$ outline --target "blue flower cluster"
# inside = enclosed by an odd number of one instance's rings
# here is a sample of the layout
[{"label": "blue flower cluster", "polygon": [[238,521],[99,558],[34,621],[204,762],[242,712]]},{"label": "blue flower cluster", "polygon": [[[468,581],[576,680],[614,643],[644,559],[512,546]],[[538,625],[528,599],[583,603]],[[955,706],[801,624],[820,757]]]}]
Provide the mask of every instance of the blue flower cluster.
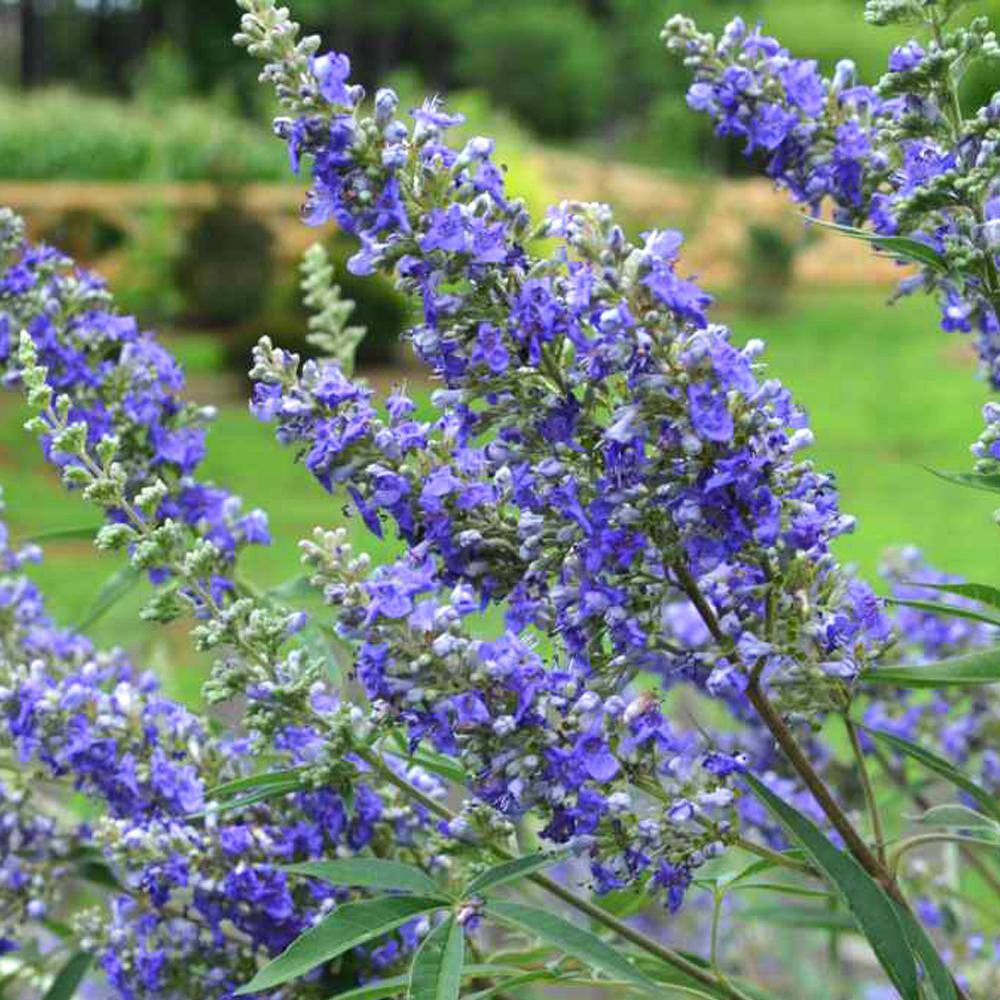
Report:
[{"label": "blue flower cluster", "polygon": [[[26,244],[21,220],[5,209],[0,214],[0,359],[6,384],[15,384],[21,375],[16,339],[23,331],[30,337],[53,399],[64,400],[63,422],[85,427],[85,447],[93,453],[102,440],[111,439],[116,447],[106,459],[121,471],[125,496],[131,501],[154,475],[166,486],[152,517],[158,524],[171,519],[211,543],[218,557],[206,585],[220,599],[233,588],[226,569],[243,546],[270,542],[266,517],[260,510],[243,513],[239,499],[194,475],[205,453],[205,431],[213,412],[182,401],[183,375],[177,361],[148,333],[141,332],[134,318],[118,314],[98,277],[77,269],[69,259],[49,247]],[[41,436],[47,458],[63,469],[80,464],[80,456],[61,451],[54,442],[54,413],[49,431]],[[113,506],[107,511],[110,522],[126,521],[124,510]],[[163,575],[162,567],[152,567],[154,577]]]},{"label": "blue flower cluster", "polygon": [[[400,859],[464,884],[493,851],[507,857],[515,828],[574,853],[596,892],[637,889],[676,912],[701,865],[734,844],[801,871],[802,863],[768,852],[788,844],[761,800],[744,793],[750,770],[789,803],[824,824],[905,909],[899,884],[824,790],[842,768],[817,737],[826,712],[849,714],[862,670],[895,651],[914,661],[975,648],[993,637],[981,624],[903,606],[893,623],[872,590],[836,561],[830,546],[852,527],[831,480],[802,455],[813,439],[802,410],[763,366],[761,342],[739,343],[709,316],[710,297],[681,269],[679,233],[654,230],[631,242],[604,205],[561,203],[537,225],[508,189],[491,140],[447,141],[459,119],[434,99],[401,116],[394,92],[380,89],[369,105],[341,53],[320,54],[271,0],[245,0],[242,42],[263,58],[285,113],[276,123],[295,170],[311,167],[307,222],[334,222],[356,238],[355,274],[388,273],[420,308],[408,340],[440,385],[426,420],[402,389],[382,400],[348,373],[354,330],[314,256],[308,273],[333,357],[305,362],[263,339],[254,352],[252,412],[273,424],[325,490],[344,492],[371,533],[398,535],[406,554],[375,569],[345,543],[346,532],[320,530],[301,546],[311,580],[334,610],[337,638],[353,651],[349,704],[330,685],[312,619],[235,586],[235,562],[247,545],[268,541],[265,517],[197,476],[209,414],[181,401],[181,371],[154,339],[116,311],[97,281],[51,250],[29,246],[15,217],[0,215],[0,356],[8,381],[25,389],[48,459],[108,515],[98,545],[122,549],[161,586],[146,613],[158,621],[194,611],[198,645],[218,652],[209,697],[240,697],[243,727],[230,734],[168,698],[119,651],[103,652],[52,622],[24,569],[39,553],[12,548],[0,524],[0,756],[18,764],[18,781],[0,787],[0,952],[39,942],[78,880],[100,883],[95,908],[75,917],[83,948],[96,954],[111,990],[120,998],[229,997],[267,959],[358,892],[287,872],[286,863],[359,854]],[[903,45],[879,89],[858,88],[847,65],[831,81],[736,21],[717,46],[680,21],[671,30],[699,74],[690,99],[753,150],[766,151],[772,173],[811,206],[831,197],[852,223],[880,217],[879,232],[917,232],[913,219],[950,218],[933,197],[955,166],[936,136],[905,135],[900,162],[878,153],[939,82],[935,50]],[[984,739],[995,707],[978,694],[967,712],[949,719],[944,698],[867,703],[867,720],[978,765],[988,785],[1000,771]],[[318,999],[397,967],[430,930],[420,919],[313,972],[276,995]],[[927,587],[949,581],[904,550],[889,569],[898,593],[962,611],[964,600]],[[422,759],[463,780],[470,797],[457,814],[444,806],[445,786],[413,763]],[[954,231],[938,226],[923,245],[956,259],[964,202]],[[100,818],[83,824],[52,803],[79,791]],[[990,410],[977,454],[991,471],[1000,415]],[[707,703],[717,733],[674,721],[676,706],[697,715]],[[937,276],[926,279],[967,306],[971,288]],[[467,933],[479,922],[475,903],[460,906]],[[719,995],[742,995],[719,973]],[[927,925],[933,925],[936,897],[928,886]]]},{"label": "blue flower cluster", "polygon": [[[351,896],[347,891],[280,872],[284,864],[370,849],[375,845],[415,859],[432,857],[425,809],[399,800],[395,791],[358,783],[351,804],[330,788],[301,791],[216,813],[206,809],[206,789],[245,772],[250,763],[248,741],[212,735],[206,723],[160,693],[152,675],[137,673],[120,652],[98,653],[85,638],[54,626],[36,589],[19,571],[24,555],[4,548],[1,554],[8,572],[0,579],[0,637],[5,653],[0,672],[0,749],[15,756],[25,790],[2,789],[4,808],[0,829],[0,936],[7,950],[38,936],[42,920],[57,912],[68,883],[86,880],[96,864],[106,871],[102,881],[110,911],[86,917],[87,936],[116,995],[124,998],[181,996],[212,998],[227,996],[253,974],[257,953],[278,954],[316,918]],[[67,828],[50,816],[46,797],[31,796],[32,777],[81,791],[101,807],[102,820]],[[274,751],[290,766],[306,765],[322,747],[322,735],[299,728],[289,728]],[[390,967],[416,941],[414,924],[359,958],[372,974]],[[412,774],[434,795],[440,787],[425,775]],[[307,995],[325,996],[322,975]]]},{"label": "blue flower cluster", "polygon": [[[83,793],[101,806],[102,821],[65,829],[26,792],[6,789],[0,870],[3,874],[3,949],[40,939],[42,919],[65,902],[66,884],[87,879],[98,864],[108,909],[84,918],[87,940],[116,994],[125,998],[176,995],[212,998],[228,995],[253,975],[259,955],[277,954],[316,919],[350,896],[349,891],[283,874],[281,864],[374,849],[433,865],[438,844],[424,807],[401,800],[397,788],[352,781],[350,800],[318,776],[316,788],[214,813],[206,793],[212,787],[251,770],[250,739],[215,736],[207,723],[160,693],[153,675],[137,672],[121,652],[99,653],[85,637],[55,626],[23,567],[40,556],[35,547],[13,550],[0,522],[0,628],[4,652],[0,675],[0,753],[16,759],[21,777]],[[91,496],[106,509],[110,526],[129,526],[132,554],[160,583],[181,570],[193,605],[210,623],[221,617],[251,618],[233,592],[232,568],[245,545],[268,542],[266,518],[259,510],[244,515],[238,498],[194,476],[204,450],[205,423],[212,415],[181,400],[182,374],[174,359],[130,318],[119,315],[97,280],[54,251],[25,244],[19,219],[3,214],[0,307],[6,382],[23,386],[42,415],[44,452],[73,486],[75,468],[97,482],[102,471],[115,489]],[[273,762],[291,767],[319,766],[327,749],[323,720],[331,697],[314,686],[308,695],[318,714],[302,719],[292,710],[276,714],[269,751]],[[362,978],[393,967],[427,928],[418,921],[355,956],[356,974]],[[155,538],[181,524],[191,536],[176,547],[187,562],[156,558]],[[391,764],[430,795],[441,795],[440,784],[423,773]],[[302,624],[278,613],[278,632],[293,634]],[[11,334],[23,330],[30,349],[13,350]],[[325,996],[324,969],[306,993]]]},{"label": "blue flower cluster", "polygon": [[[412,128],[393,115],[395,96],[380,90],[371,119],[349,104],[333,104],[320,115],[278,123],[298,155],[312,153],[315,173],[309,202],[317,219],[334,218],[361,239],[355,270],[387,269],[423,303],[423,321],[408,334],[416,349],[447,387],[434,396],[440,416],[432,425],[412,420],[412,403],[399,393],[388,400],[388,420],[378,418],[369,390],[345,378],[335,363],[309,362],[299,374],[296,359],[263,343],[255,359],[254,413],[279,422],[279,439],[300,445],[307,465],[325,486],[346,484],[365,520],[376,533],[387,515],[410,545],[426,545],[447,584],[466,583],[483,601],[504,600],[513,630],[535,627],[558,634],[574,669],[622,677],[640,668],[699,678],[712,692],[739,694],[743,665],[754,663],[768,676],[819,663],[818,672],[849,678],[887,635],[874,598],[861,584],[844,576],[829,556],[829,542],[854,524],[838,511],[834,485],[798,456],[812,440],[803,415],[780,384],[761,377],[759,341],[738,349],[723,327],[707,324],[705,293],[677,273],[678,233],[653,231],[633,247],[603,206],[562,204],[537,231],[556,244],[549,257],[531,256],[523,204],[506,195],[489,140],[471,139],[461,151],[445,145],[442,132],[455,120],[434,103],[414,110]],[[683,622],[691,602],[703,600],[709,619],[702,653],[669,642],[671,621]],[[811,592],[807,603],[782,592],[792,564],[802,567],[793,587]],[[793,631],[802,638],[794,652],[770,640]],[[485,256],[476,248],[487,230],[494,250]],[[420,198],[401,198],[420,183]]]},{"label": "blue flower cluster", "polygon": [[663,32],[666,43],[694,72],[687,103],[715,120],[717,134],[741,139],[746,155],[763,158],[767,174],[816,214],[828,202],[838,223],[868,227],[877,247],[877,235],[906,237],[917,244],[903,254],[924,264],[919,275],[905,279],[899,288],[906,294],[922,287],[938,295],[944,331],[976,332],[982,368],[995,387],[1000,387],[1000,284],[997,279],[997,231],[1000,208],[996,152],[1000,134],[1000,105],[995,100],[972,116],[964,116],[958,99],[957,78],[973,59],[997,55],[996,39],[981,18],[966,27],[946,32],[939,20],[939,4],[921,1],[915,4],[935,33],[926,46],[913,39],[890,52],[887,73],[875,87],[860,84],[852,61],[842,60],[831,77],[822,76],[815,60],[795,58],[773,38],[735,18],[717,40],[680,15],[669,20]]},{"label": "blue flower cluster", "polygon": [[[314,225],[332,219],[359,239],[354,272],[386,271],[421,304],[421,320],[406,337],[444,387],[434,395],[435,419],[420,422],[406,393],[393,392],[381,416],[369,387],[346,376],[334,360],[305,362],[263,340],[254,355],[252,412],[277,424],[279,441],[295,446],[324,488],[343,487],[374,534],[393,523],[409,554],[394,564],[354,576],[336,538],[308,549],[330,602],[345,608],[341,628],[358,646],[357,673],[369,697],[406,723],[412,739],[462,757],[477,795],[507,815],[541,814],[546,837],[586,850],[599,889],[658,878],[657,857],[683,858],[682,875],[660,878],[671,906],[679,902],[690,868],[718,847],[685,825],[711,804],[730,805],[727,777],[745,766],[746,754],[700,746],[668,726],[659,697],[624,695],[639,672],[659,673],[664,685],[693,684],[754,726],[746,688],[761,683],[785,710],[807,717],[840,703],[856,674],[885,647],[890,629],[872,590],[837,566],[828,546],[854,524],[839,511],[834,484],[799,455],[813,438],[786,388],[763,376],[759,341],[738,348],[725,328],[708,322],[709,297],[679,271],[680,234],[654,230],[633,246],[604,205],[563,203],[534,229],[522,202],[507,193],[491,140],[476,137],[453,149],[445,135],[460,120],[432,100],[401,118],[393,92],[380,89],[368,114],[340,53],[303,60],[289,47],[264,69],[295,114],[276,122],[295,167],[313,162],[306,216]],[[490,605],[503,609],[505,629],[496,639],[480,640],[461,622]],[[758,722],[773,781],[793,788]],[[250,15],[244,25],[251,44],[266,48],[266,34]],[[544,659],[535,648],[538,633],[553,648]],[[536,255],[536,238],[548,240],[548,255]],[[296,79],[294,95],[279,82]]]}]

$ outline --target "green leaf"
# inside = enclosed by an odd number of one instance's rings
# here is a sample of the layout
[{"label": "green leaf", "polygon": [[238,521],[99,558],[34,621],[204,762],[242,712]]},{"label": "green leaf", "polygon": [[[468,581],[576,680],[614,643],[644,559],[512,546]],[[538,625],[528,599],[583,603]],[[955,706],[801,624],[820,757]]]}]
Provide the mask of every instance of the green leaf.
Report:
[{"label": "green leaf", "polygon": [[898,665],[872,667],[862,671],[862,680],[876,684],[886,684],[913,689],[975,686],[1000,682],[1000,647],[992,647],[981,651],[941,660],[931,664],[914,666]]},{"label": "green leaf", "polygon": [[[682,972],[642,953],[633,953],[636,963],[659,983],[661,989],[696,988],[704,991],[715,1000],[730,1000],[732,994],[721,987],[708,986],[699,982]],[[785,1000],[753,983],[739,977],[731,977],[731,982],[752,1000]],[[711,964],[701,956],[691,952],[680,950],[679,954],[693,964],[711,973]]]},{"label": "green leaf", "polygon": [[140,571],[129,563],[123,566],[108,578],[100,589],[94,601],[83,617],[74,627],[76,631],[82,632],[92,627],[98,621],[127,594],[134,588],[140,577]]},{"label": "green leaf", "polygon": [[119,892],[122,891],[122,886],[106,862],[99,860],[83,859],[75,872],[78,877],[94,885]]},{"label": "green leaf", "polygon": [[661,988],[658,984],[625,958],[621,951],[607,944],[595,934],[569,922],[552,912],[511,902],[496,900],[485,906],[485,913],[503,923],[515,926],[554,945],[566,954],[612,977],[632,983],[654,996],[658,996]]},{"label": "green leaf", "polygon": [[426,937],[414,957],[410,972],[408,1000],[457,1000],[460,989],[462,968],[464,960],[464,929],[452,915]]},{"label": "green leaf", "polygon": [[388,979],[374,981],[362,986],[343,992],[335,994],[330,1000],[385,1000],[385,998],[396,998],[403,995],[409,981],[407,976],[398,976]]},{"label": "green leaf", "polygon": [[298,635],[298,639],[302,646],[309,655],[325,665],[329,677],[336,681],[342,679],[341,665],[337,653],[338,647],[325,627],[311,620]]},{"label": "green leaf", "polygon": [[1000,474],[994,473],[985,474],[981,473],[959,473],[940,470],[925,466],[927,470],[937,477],[950,483],[994,493],[1000,492]]},{"label": "green leaf", "polygon": [[317,591],[310,582],[310,574],[301,574],[277,584],[267,590],[265,595],[284,601],[289,601],[314,595]]},{"label": "green leaf", "polygon": [[257,972],[251,981],[235,992],[238,996],[266,990],[298,978],[316,967],[373,938],[389,933],[413,917],[442,908],[446,903],[438,897],[390,896],[340,906],[293,941],[283,952]]},{"label": "green leaf", "polygon": [[77,952],[70,957],[61,969],[44,995],[43,1000],[70,1000],[74,996],[89,970],[92,963],[92,955],[85,952]]},{"label": "green leaf", "polygon": [[745,774],[743,778],[791,838],[803,847],[816,867],[822,871],[839,893],[890,979],[905,1000],[921,1000],[915,962],[897,912],[890,899],[854,858],[836,848],[812,821],[803,816],[751,774]]},{"label": "green leaf", "polygon": [[913,599],[887,598],[888,603],[895,605],[908,607],[923,611],[948,617],[953,617],[976,621],[1000,628],[1000,620],[982,614],[973,610],[933,601]]},{"label": "green leaf", "polygon": [[34,534],[24,539],[24,543],[33,544],[44,544],[52,541],[93,539],[101,527],[100,523],[95,525],[71,527],[46,531]]},{"label": "green leaf", "polygon": [[[386,1000],[386,998],[397,998],[404,994],[409,982],[409,975],[399,975],[391,978],[370,982],[362,986],[339,993],[328,1000]],[[488,964],[471,964],[463,967],[461,971],[462,978],[495,978],[516,975],[522,970],[512,966]]]},{"label": "green leaf", "polygon": [[[559,982],[558,977],[546,970],[535,970],[505,980],[492,986],[466,996],[463,1000],[488,1000],[502,993],[507,993],[516,988],[536,982]],[[605,985],[595,981],[594,986]]]},{"label": "green leaf", "polygon": [[435,881],[417,867],[397,861],[372,858],[356,857],[336,860],[307,862],[284,866],[283,870],[289,872],[322,880],[339,886],[353,886],[391,890],[397,889],[426,894],[436,894],[442,891]]},{"label": "green leaf", "polygon": [[884,746],[919,763],[926,768],[967,793],[987,815],[1000,821],[1000,807],[992,795],[978,785],[946,760],[935,753],[898,736],[859,724],[866,733]]},{"label": "green leaf", "polygon": [[593,902],[603,910],[620,919],[625,919],[633,915],[649,905],[649,895],[643,891],[631,889],[629,890],[615,890],[593,898]]},{"label": "green leaf", "polygon": [[393,741],[399,749],[400,753],[409,761],[453,783],[464,787],[469,784],[469,779],[463,768],[455,761],[445,756],[422,747],[418,747],[411,752],[405,734],[399,730],[394,730],[391,735]]},{"label": "green leaf", "polygon": [[464,892],[469,896],[476,896],[533,873],[565,859],[567,851],[559,852],[535,852],[494,866],[479,875],[471,881]]},{"label": "green leaf", "polygon": [[920,587],[925,587],[963,597],[1000,609],[1000,589],[990,585],[972,582],[956,583],[929,583],[913,582],[911,586]]},{"label": "green leaf", "polygon": [[[217,815],[248,807],[254,804],[293,793],[307,786],[304,776],[298,770],[253,776],[235,781],[219,787],[208,794],[210,806],[190,815],[189,819],[200,819],[211,813]],[[224,801],[213,800],[213,794],[223,795]],[[239,786],[246,790],[248,794],[237,794]]]},{"label": "green leaf", "polygon": [[930,268],[943,274],[948,273],[949,269],[946,259],[930,246],[914,238],[897,236],[885,236],[869,231],[810,217],[811,222],[842,234],[874,245],[875,249],[896,258]]},{"label": "green leaf", "polygon": [[931,940],[921,925],[911,914],[900,907],[896,906],[906,936],[937,996],[937,1000],[957,1000],[955,988],[950,972],[944,964]]},{"label": "green leaf", "polygon": [[264,772],[233,780],[217,786],[207,792],[206,797],[211,800],[221,799],[247,791],[260,788],[287,784],[296,782],[305,772],[305,768],[295,768],[289,770],[273,772]]},{"label": "green leaf", "polygon": [[825,907],[812,907],[776,904],[743,907],[738,911],[740,919],[750,922],[764,923],[776,926],[793,927],[805,930],[816,930],[855,933],[859,930],[856,923],[847,913],[829,910]]},{"label": "green leaf", "polygon": [[816,889],[784,883],[770,882],[741,882],[728,887],[727,891],[735,892],[744,891],[755,891],[768,892],[804,898],[821,899],[830,899],[834,896],[826,890]]},{"label": "green leaf", "polygon": [[1000,823],[993,819],[963,805],[955,803],[934,806],[915,819],[919,823],[955,829],[984,830],[1000,833]]}]

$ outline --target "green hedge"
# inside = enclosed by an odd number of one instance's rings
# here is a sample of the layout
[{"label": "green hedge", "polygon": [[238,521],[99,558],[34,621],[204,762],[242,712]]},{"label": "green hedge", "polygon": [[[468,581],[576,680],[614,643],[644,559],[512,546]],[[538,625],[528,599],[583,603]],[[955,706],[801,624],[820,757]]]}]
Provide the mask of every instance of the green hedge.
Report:
[{"label": "green hedge", "polygon": [[156,112],[140,103],[130,103],[57,89],[29,94],[0,92],[0,178],[34,180],[284,180],[288,178],[287,158],[281,144],[271,136],[265,123],[240,120],[217,102],[186,99],[172,102]]}]

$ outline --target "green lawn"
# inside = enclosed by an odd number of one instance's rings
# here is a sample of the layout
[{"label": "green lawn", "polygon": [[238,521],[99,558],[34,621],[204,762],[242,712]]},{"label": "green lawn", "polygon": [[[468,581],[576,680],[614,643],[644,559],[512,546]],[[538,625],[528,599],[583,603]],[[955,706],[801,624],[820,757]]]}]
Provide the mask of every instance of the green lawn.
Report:
[{"label": "green lawn", "polygon": [[[974,364],[965,339],[938,332],[932,304],[922,298],[887,308],[877,292],[802,295],[779,317],[753,317],[730,314],[723,298],[719,314],[736,329],[739,341],[753,335],[767,340],[771,373],[785,381],[810,413],[817,441],[813,454],[818,465],[837,474],[846,511],[859,517],[858,533],[840,543],[840,555],[871,575],[885,546],[910,542],[920,545],[937,564],[982,581],[1000,582],[1000,534],[990,521],[994,503],[989,495],[953,487],[929,475],[921,465],[963,470],[969,466],[968,445],[978,433],[985,386],[973,377]],[[224,406],[210,440],[208,475],[269,512],[277,544],[249,556],[245,574],[259,584],[287,579],[297,574],[296,542],[318,524],[329,525],[343,521],[343,502],[326,494],[272,439],[271,430],[251,419],[242,405]],[[95,514],[79,498],[66,495],[39,457],[36,444],[20,429],[24,414],[15,396],[0,399],[0,479],[7,491],[9,521],[15,538],[96,521]],[[84,614],[116,564],[81,541],[60,541],[46,545],[47,558],[35,573],[59,619],[71,623]],[[192,694],[203,669],[186,644],[182,626],[160,631],[143,628],[133,618],[142,598],[141,588],[112,610],[93,630],[102,643],[126,643],[153,667],[190,660],[190,668],[170,672],[169,684],[178,694]],[[380,556],[387,548],[358,531],[356,540]]]}]

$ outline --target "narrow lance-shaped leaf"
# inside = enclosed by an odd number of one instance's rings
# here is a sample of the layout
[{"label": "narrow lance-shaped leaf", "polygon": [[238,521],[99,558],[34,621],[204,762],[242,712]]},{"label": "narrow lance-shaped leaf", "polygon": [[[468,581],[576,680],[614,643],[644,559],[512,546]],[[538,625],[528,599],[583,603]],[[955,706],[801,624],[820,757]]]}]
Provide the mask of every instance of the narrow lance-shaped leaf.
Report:
[{"label": "narrow lance-shaped leaf", "polygon": [[1000,474],[994,473],[976,473],[950,472],[924,466],[930,473],[943,480],[953,484],[995,493],[1000,491]]},{"label": "narrow lance-shaped leaf", "polygon": [[23,542],[34,544],[43,544],[56,541],[67,540],[93,539],[101,528],[100,524],[83,526],[69,527],[40,532],[26,537]]},{"label": "narrow lance-shaped leaf", "polygon": [[[408,974],[370,982],[362,986],[338,993],[328,1000],[386,1000],[386,998],[398,998],[404,995],[410,981]],[[518,967],[487,963],[489,964],[471,964],[463,966],[461,973],[463,979],[476,978],[484,979],[489,978],[495,979],[517,975],[520,971]]]},{"label": "narrow lance-shaped leaf", "polygon": [[907,607],[933,614],[975,621],[996,627],[1000,627],[1000,620],[988,616],[969,608],[958,607],[940,602],[915,599],[889,598],[888,602],[893,605]]},{"label": "narrow lance-shaped leaf", "polygon": [[927,976],[937,996],[937,1000],[957,1000],[954,983],[949,971],[940,957],[933,943],[919,922],[909,913],[897,906],[896,908],[908,940],[914,952],[921,963]]},{"label": "narrow lance-shaped leaf", "polygon": [[224,798],[244,792],[264,787],[294,783],[305,774],[305,768],[295,768],[287,770],[270,772],[263,772],[230,781],[214,787],[207,792],[207,798],[214,800]]},{"label": "narrow lance-shaped leaf", "polygon": [[871,667],[862,672],[862,679],[868,683],[885,684],[913,689],[978,686],[1000,682],[1000,647],[991,647],[982,651],[940,660],[930,664],[913,666],[899,665]]},{"label": "narrow lance-shaped leaf", "polygon": [[830,899],[834,898],[831,893],[822,889],[816,889],[787,883],[773,882],[759,882],[747,881],[738,883],[727,888],[726,892],[764,892],[810,899]]},{"label": "narrow lance-shaped leaf", "polygon": [[972,582],[956,583],[924,583],[914,582],[914,586],[925,587],[963,597],[1000,609],[1000,589],[990,585]]},{"label": "narrow lance-shaped leaf", "polygon": [[485,914],[503,923],[516,926],[554,945],[565,953],[578,959],[587,965],[612,977],[629,982],[654,996],[660,996],[662,987],[630,962],[621,951],[607,944],[599,937],[588,930],[570,923],[555,913],[511,902],[496,900],[485,906]]},{"label": "narrow lance-shaped leaf", "polygon": [[860,725],[865,732],[884,746],[919,763],[923,766],[967,793],[988,816],[1000,821],[1000,807],[993,796],[946,760],[935,753],[896,735],[866,726]]},{"label": "narrow lance-shaped leaf", "polygon": [[956,829],[974,830],[995,835],[1000,839],[1000,821],[985,815],[958,803],[950,803],[932,807],[915,819],[918,823]]},{"label": "narrow lance-shaped leaf", "polygon": [[373,938],[386,934],[416,916],[442,908],[447,902],[435,897],[405,896],[390,896],[341,906],[297,938],[278,956],[262,968],[250,982],[236,991],[236,996],[264,991],[301,977],[314,968]]},{"label": "narrow lance-shaped leaf", "polygon": [[534,873],[565,859],[567,852],[535,852],[494,866],[477,876],[467,887],[465,891],[470,896],[478,895]]},{"label": "narrow lance-shaped leaf", "polygon": [[464,929],[452,915],[427,936],[414,957],[410,973],[408,1000],[458,1000],[461,982],[462,967],[464,960]]},{"label": "narrow lance-shaped leaf", "polygon": [[358,857],[334,860],[306,862],[285,866],[283,870],[291,873],[319,879],[335,885],[364,887],[391,890],[396,889],[428,894],[440,893],[441,889],[432,878],[416,867],[399,861]]},{"label": "narrow lance-shaped leaf", "polygon": [[[220,801],[212,799],[212,792],[209,793],[209,806],[189,816],[189,820],[201,818],[211,813],[220,814],[244,808],[254,804],[290,794],[305,787],[307,783],[304,776],[293,771],[276,773],[272,775],[255,776],[251,779],[241,779],[219,788],[228,787],[227,796]],[[233,789],[241,782],[245,782],[245,794],[233,794]]]},{"label": "narrow lance-shaped leaf", "polygon": [[892,256],[930,268],[941,273],[947,273],[949,269],[946,259],[932,247],[925,243],[912,237],[888,236],[857,228],[810,217],[811,222],[849,237],[870,243],[883,252]]},{"label": "narrow lance-shaped leaf", "polygon": [[744,779],[790,837],[802,846],[815,866],[824,873],[838,892],[871,946],[884,970],[905,1000],[921,1000],[915,961],[896,909],[886,894],[853,857],[837,849],[812,821],[803,816],[751,774],[745,774]]},{"label": "narrow lance-shaped leaf", "polygon": [[[490,1000],[502,994],[508,994],[513,990],[534,983],[540,984],[557,982],[559,977],[547,970],[536,970],[508,978],[492,986],[465,996],[464,1000]],[[595,982],[595,986],[604,985]]]},{"label": "narrow lance-shaped leaf", "polygon": [[857,924],[848,914],[841,911],[832,911],[824,907],[779,904],[745,906],[739,910],[739,919],[749,924],[760,923],[783,927],[792,927],[804,930],[815,930],[857,933],[858,929]]},{"label": "narrow lance-shaped leaf", "polygon": [[103,584],[91,606],[74,628],[78,631],[85,631],[96,623],[119,601],[134,588],[139,578],[139,570],[129,563],[119,569]]},{"label": "narrow lance-shaped leaf", "polygon": [[469,779],[462,767],[452,759],[419,746],[411,751],[407,738],[401,730],[394,730],[391,734],[391,738],[401,753],[414,763],[452,782],[463,786],[468,784]]},{"label": "narrow lance-shaped leaf", "polygon": [[92,964],[92,956],[85,952],[77,952],[71,956],[63,966],[44,995],[43,1000],[70,1000],[77,992]]}]

